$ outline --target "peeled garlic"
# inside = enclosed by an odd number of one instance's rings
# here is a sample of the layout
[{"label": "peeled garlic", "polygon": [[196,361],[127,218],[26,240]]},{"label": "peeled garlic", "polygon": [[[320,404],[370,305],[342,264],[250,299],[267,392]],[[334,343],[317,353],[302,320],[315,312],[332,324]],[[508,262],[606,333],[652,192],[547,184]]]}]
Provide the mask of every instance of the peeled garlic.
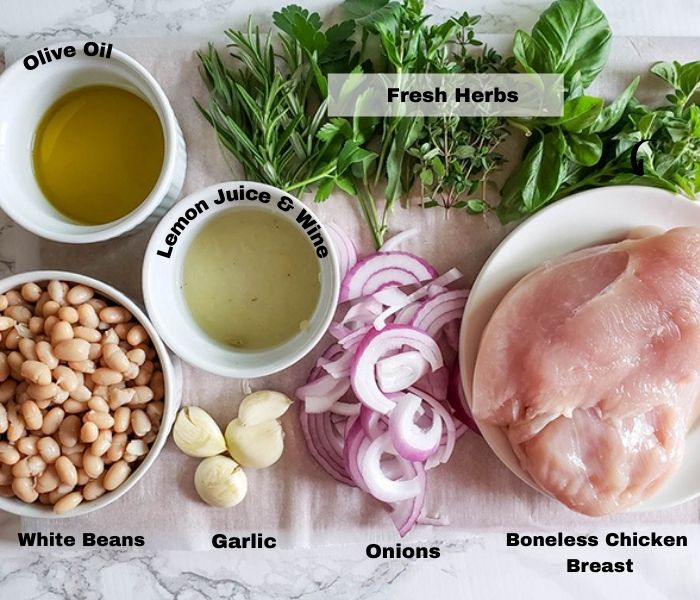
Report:
[{"label": "peeled garlic", "polygon": [[261,390],[248,395],[244,398],[239,407],[238,415],[238,419],[247,426],[252,426],[275,420],[281,417],[293,402],[286,395],[275,391]]},{"label": "peeled garlic", "polygon": [[213,506],[227,508],[235,506],[243,500],[247,492],[247,478],[242,468],[233,460],[224,456],[212,456],[201,461],[195,473],[194,481],[196,490],[203,501]]},{"label": "peeled garlic", "polygon": [[226,450],[226,443],[219,427],[210,415],[202,409],[195,406],[189,406],[181,409],[178,415],[173,428],[173,438],[176,444],[185,454],[195,457],[210,457],[220,454]]},{"label": "peeled garlic", "polygon": [[225,432],[225,437],[228,450],[232,457],[244,467],[259,468],[265,468],[275,463],[281,457],[284,447],[283,441],[284,433],[280,423],[276,420],[271,420],[255,425],[246,425],[238,418],[229,423]]}]

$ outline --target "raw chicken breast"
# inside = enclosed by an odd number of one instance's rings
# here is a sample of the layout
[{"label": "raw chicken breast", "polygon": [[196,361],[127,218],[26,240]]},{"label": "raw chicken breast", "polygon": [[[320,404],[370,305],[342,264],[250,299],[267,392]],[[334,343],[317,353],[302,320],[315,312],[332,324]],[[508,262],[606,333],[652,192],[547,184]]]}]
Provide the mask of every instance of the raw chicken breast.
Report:
[{"label": "raw chicken breast", "polygon": [[685,435],[696,414],[700,389],[700,228],[678,228],[662,234],[578,251],[543,265],[519,281],[500,303],[484,331],[476,363],[473,390],[473,413],[477,419],[499,426],[504,430],[523,468],[544,491],[576,511],[593,516],[618,512],[648,497],[675,471],[683,455]]}]

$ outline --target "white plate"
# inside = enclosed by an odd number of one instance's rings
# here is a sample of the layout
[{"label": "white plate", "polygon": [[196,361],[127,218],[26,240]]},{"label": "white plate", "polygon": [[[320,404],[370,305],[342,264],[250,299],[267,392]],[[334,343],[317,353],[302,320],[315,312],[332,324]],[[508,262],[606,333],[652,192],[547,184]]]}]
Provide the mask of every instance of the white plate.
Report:
[{"label": "white plate", "polygon": [[[463,387],[470,407],[474,366],[482,332],[500,301],[519,279],[548,260],[585,247],[621,239],[632,229],[643,226],[656,226],[665,229],[686,225],[700,226],[700,205],[681,197],[659,189],[636,186],[619,186],[591,190],[573,195],[546,208],[524,222],[505,238],[486,262],[473,285],[465,310],[460,337],[460,363]],[[649,510],[667,508],[700,496],[700,424],[696,423],[688,433],[684,459],[677,473],[655,494],[637,506],[634,510]],[[485,440],[504,464],[525,482],[537,490],[542,491],[521,467],[505,436],[499,428],[478,422]]]}]

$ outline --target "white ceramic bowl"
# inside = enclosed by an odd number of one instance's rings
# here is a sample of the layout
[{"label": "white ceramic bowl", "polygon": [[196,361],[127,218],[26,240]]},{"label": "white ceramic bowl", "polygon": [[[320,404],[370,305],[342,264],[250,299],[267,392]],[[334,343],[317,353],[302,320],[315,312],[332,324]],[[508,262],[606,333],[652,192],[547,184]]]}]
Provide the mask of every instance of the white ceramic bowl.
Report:
[{"label": "white ceramic bowl", "polygon": [[[78,50],[75,56],[63,58],[28,70],[20,59],[8,68],[0,77],[0,207],[16,222],[26,229],[44,238],[66,243],[91,243],[113,238],[134,228],[150,218],[157,219],[173,204],[181,191],[186,169],[186,153],[184,139],[174,113],[165,94],[151,74],[136,61],[117,49],[112,49],[110,58],[88,57],[80,50],[85,42],[62,42],[48,47],[49,51],[63,49],[71,44]],[[120,219],[103,225],[87,225],[74,222],[57,211],[47,200],[35,180],[32,163],[32,149],[36,129],[42,117],[54,102],[71,90],[90,85],[112,85],[135,93],[151,105],[159,116],[164,133],[164,163],[159,177],[152,191],[137,208]]]},{"label": "white ceramic bowl", "polygon": [[157,436],[145,458],[124,483],[114,490],[93,501],[84,502],[70,512],[58,515],[53,512],[51,507],[37,503],[28,504],[17,499],[0,497],[0,509],[20,516],[36,518],[67,518],[81,516],[99,509],[113,502],[126,493],[140,480],[155,461],[166,442],[180,403],[181,389],[181,376],[179,366],[171,361],[167,350],[154,328],[138,305],[121,292],[109,285],[93,278],[75,273],[60,271],[32,271],[11,276],[0,281],[0,294],[15,289],[28,282],[39,282],[57,279],[65,282],[90,286],[100,295],[128,309],[134,317],[147,331],[155,348],[163,371],[165,392],[163,419]]},{"label": "white ceramic bowl", "polygon": [[[465,309],[460,336],[460,365],[463,385],[468,404],[472,405],[472,388],[475,362],[483,330],[503,297],[522,277],[548,260],[579,249],[624,238],[631,229],[650,225],[666,229],[687,225],[700,226],[700,205],[684,198],[659,189],[636,186],[620,186],[590,190],[570,196],[544,209],[517,227],[496,249],[484,265],[473,286]],[[688,433],[684,458],[679,470],[658,492],[637,506],[634,510],[647,510],[667,508],[700,496],[700,423],[696,423]],[[506,437],[498,427],[476,421],[485,440],[504,464],[523,481],[538,491],[542,491],[520,465]]]},{"label": "white ceramic bowl", "polygon": [[[249,378],[264,376],[277,372],[295,363],[315,346],[326,331],[336,309],[339,290],[339,272],[336,254],[329,234],[309,207],[292,196],[274,187],[253,182],[227,182],[213,185],[190,195],[176,204],[165,216],[154,231],[145,253],[143,268],[143,291],[147,311],[162,339],[175,353],[190,364],[210,372],[228,377]],[[307,328],[280,345],[259,351],[237,350],[218,343],[201,330],[192,317],[182,293],[182,275],[184,259],[190,243],[205,224],[222,211],[241,210],[251,206],[271,211],[303,230],[295,219],[303,208],[319,225],[328,256],[318,258],[320,273],[320,296]],[[220,192],[237,189],[242,185],[270,195],[266,203],[247,200],[214,204]],[[175,229],[178,233],[176,244],[169,246],[166,241]],[[182,217],[189,222],[185,227],[175,226]],[[278,208],[281,202],[287,207],[286,211]],[[204,210],[202,201],[209,207]]]}]

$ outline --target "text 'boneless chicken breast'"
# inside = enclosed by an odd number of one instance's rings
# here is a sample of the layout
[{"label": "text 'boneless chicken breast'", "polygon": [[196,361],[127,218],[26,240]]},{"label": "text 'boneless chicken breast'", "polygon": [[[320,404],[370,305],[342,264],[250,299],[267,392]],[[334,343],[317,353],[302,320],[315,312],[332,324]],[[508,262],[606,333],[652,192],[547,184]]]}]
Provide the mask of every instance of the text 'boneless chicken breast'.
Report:
[{"label": "text 'boneless chicken breast'", "polygon": [[472,411],[477,419],[499,426],[504,430],[522,466],[543,490],[579,513],[600,515],[618,512],[641,501],[658,489],[676,469],[683,455],[686,433],[695,417],[700,391],[700,228],[677,228],[662,234],[581,250],[543,265],[520,280],[501,301],[484,331],[475,368]]}]

